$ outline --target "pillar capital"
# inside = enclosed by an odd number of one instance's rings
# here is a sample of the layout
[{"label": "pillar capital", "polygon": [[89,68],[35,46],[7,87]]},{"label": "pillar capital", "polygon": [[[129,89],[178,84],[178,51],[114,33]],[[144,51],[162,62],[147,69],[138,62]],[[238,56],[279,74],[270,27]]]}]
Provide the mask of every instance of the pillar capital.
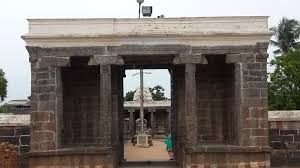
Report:
[{"label": "pillar capital", "polygon": [[170,113],[172,111],[170,110],[172,109],[168,108],[165,110]]},{"label": "pillar capital", "polygon": [[128,109],[127,111],[131,113],[135,112],[135,109]]}]

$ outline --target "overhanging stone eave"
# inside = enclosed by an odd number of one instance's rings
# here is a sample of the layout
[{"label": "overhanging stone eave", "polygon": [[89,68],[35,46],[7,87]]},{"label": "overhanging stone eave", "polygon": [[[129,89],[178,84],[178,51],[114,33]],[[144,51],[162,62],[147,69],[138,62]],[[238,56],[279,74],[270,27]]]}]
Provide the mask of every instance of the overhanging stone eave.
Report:
[{"label": "overhanging stone eave", "polygon": [[141,38],[154,37],[158,38],[162,37],[166,37],[193,38],[210,36],[214,37],[215,36],[270,36],[270,38],[273,34],[269,31],[265,31],[267,32],[241,32],[243,33],[235,32],[190,32],[174,34],[170,33],[156,33],[142,34],[138,33],[118,34],[54,34],[50,35],[44,34],[32,34],[28,33],[20,37],[24,40],[31,39],[66,39],[75,38],[73,39],[80,38],[125,38],[123,37],[130,38]]},{"label": "overhanging stone eave", "polygon": [[[211,43],[204,43],[209,46],[222,45],[254,45],[258,42],[269,42],[269,40],[272,35],[270,32],[248,33],[237,33],[231,32],[229,33],[221,33],[183,34],[163,34],[125,35],[49,35],[30,35],[30,34],[22,36],[22,39],[26,42],[27,46],[48,47],[56,47],[97,46],[118,46],[127,44],[132,45],[141,44],[140,41],[143,41],[143,45],[165,45],[163,44],[172,45],[183,45],[198,46],[205,42],[209,41]],[[239,43],[233,44],[232,41],[239,41]]]}]

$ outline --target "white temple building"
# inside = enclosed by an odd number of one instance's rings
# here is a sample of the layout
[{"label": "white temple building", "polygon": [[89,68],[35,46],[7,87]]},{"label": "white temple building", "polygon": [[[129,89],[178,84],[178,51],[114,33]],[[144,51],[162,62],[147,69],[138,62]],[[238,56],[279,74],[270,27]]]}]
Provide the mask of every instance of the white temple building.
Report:
[{"label": "white temple building", "polygon": [[[144,117],[147,121],[147,127],[149,130],[150,128],[154,138],[161,137],[170,130],[171,127],[170,122],[171,104],[171,100],[154,101],[152,97],[152,95],[150,91],[150,88],[146,87],[144,89]],[[135,134],[136,130],[136,122],[140,117],[140,90],[139,88],[135,90],[133,101],[124,101],[124,133],[125,137],[129,138]]]}]

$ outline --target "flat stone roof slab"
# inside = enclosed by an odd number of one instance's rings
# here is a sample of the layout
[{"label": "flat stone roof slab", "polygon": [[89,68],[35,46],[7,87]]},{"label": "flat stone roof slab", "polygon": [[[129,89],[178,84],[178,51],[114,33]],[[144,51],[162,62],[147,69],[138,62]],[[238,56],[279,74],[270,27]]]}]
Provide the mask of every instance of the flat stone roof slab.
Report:
[{"label": "flat stone roof slab", "polygon": [[26,41],[27,46],[48,47],[72,47],[95,46],[118,46],[126,44],[135,45],[163,45],[161,44],[176,45],[207,46],[226,45],[253,45],[259,42],[268,42],[270,38],[271,34],[268,28],[268,16],[235,16],[233,17],[194,17],[172,18],[153,18],[131,19],[123,18],[117,19],[111,18],[77,19],[28,19],[29,25],[29,32],[21,37]]},{"label": "flat stone roof slab", "polygon": [[268,114],[269,115],[268,120],[271,121],[300,121],[300,111],[294,110],[296,111],[292,111],[292,110],[290,111],[269,111]]}]

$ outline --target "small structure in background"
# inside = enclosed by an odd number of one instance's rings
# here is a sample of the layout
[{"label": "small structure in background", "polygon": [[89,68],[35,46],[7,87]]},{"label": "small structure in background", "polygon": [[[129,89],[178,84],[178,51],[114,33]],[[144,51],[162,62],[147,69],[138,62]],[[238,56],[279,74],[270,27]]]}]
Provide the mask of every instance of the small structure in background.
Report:
[{"label": "small structure in background", "polygon": [[161,15],[156,18],[165,18],[165,16],[163,15]]},{"label": "small structure in background", "polygon": [[[154,101],[151,93],[149,88],[145,87],[143,91],[144,103],[144,118],[146,122],[144,124],[144,129],[147,130],[151,129],[151,135],[155,138],[163,138],[166,133],[170,131],[171,127],[170,122],[171,100]],[[139,122],[140,118],[139,114],[140,104],[140,90],[139,88],[135,90],[133,101],[125,101],[124,104],[124,115],[123,113],[124,119],[124,135],[125,139],[130,139],[140,130],[140,126]]]},{"label": "small structure in background", "polygon": [[13,100],[9,101],[5,104],[7,107],[7,109],[8,113],[19,114],[30,114],[31,109],[30,102],[28,99],[22,99],[18,100]]}]

